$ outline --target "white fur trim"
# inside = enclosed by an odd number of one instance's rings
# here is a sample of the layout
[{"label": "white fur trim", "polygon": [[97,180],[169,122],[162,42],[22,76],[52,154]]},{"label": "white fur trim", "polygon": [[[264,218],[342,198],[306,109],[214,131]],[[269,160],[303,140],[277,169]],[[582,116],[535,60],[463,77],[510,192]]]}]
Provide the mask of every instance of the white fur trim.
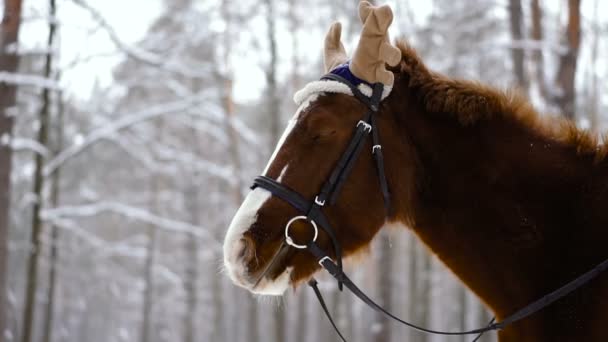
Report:
[{"label": "white fur trim", "polygon": [[319,81],[314,81],[309,83],[300,90],[296,92],[293,98],[296,105],[300,105],[306,99],[310,96],[314,94],[331,93],[340,93],[348,95],[353,96],[353,94],[349,87],[345,84],[336,81],[330,80],[323,80]]},{"label": "white fur trim", "polygon": [[[362,83],[358,85],[358,87],[359,91],[368,97],[372,97],[372,88],[368,85],[364,83]],[[382,100],[386,98],[390,93],[392,90],[392,86],[383,85],[383,93],[381,99]]]},{"label": "white fur trim", "polygon": [[[321,80],[315,81],[309,83],[300,90],[296,92],[293,99],[296,105],[300,105],[310,96],[314,94],[333,93],[339,93],[354,96],[350,88],[344,83],[332,80]],[[372,95],[372,89],[366,83],[362,83],[357,87],[363,94],[369,97]],[[392,86],[386,86],[385,84],[381,100],[385,99],[390,93],[392,89]]]}]

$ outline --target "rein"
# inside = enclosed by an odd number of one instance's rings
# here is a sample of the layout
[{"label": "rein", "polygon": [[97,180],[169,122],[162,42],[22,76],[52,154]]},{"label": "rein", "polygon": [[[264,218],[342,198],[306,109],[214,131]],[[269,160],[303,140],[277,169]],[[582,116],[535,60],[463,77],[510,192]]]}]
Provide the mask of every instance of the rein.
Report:
[{"label": "rein", "polygon": [[[421,332],[439,335],[478,335],[473,341],[478,340],[486,331],[500,330],[537,312],[589,282],[608,268],[608,258],[594,268],[568,283],[517,311],[499,322],[490,321],[486,327],[463,331],[443,331],[428,329],[406,321],[389,312],[370,298],[342,271],[342,248],[328,219],[321,209],[326,203],[333,206],[359,155],[367,137],[371,132],[373,145],[372,149],[387,216],[391,213],[391,200],[384,168],[384,160],[374,113],[378,112],[384,86],[380,83],[373,84],[371,97],[367,97],[355,86],[343,77],[330,73],[320,79],[341,82],[350,88],[354,96],[367,107],[366,113],[356,126],[354,134],[330,175],[315,198],[311,201],[273,179],[265,176],[256,177],[251,189],[258,187],[262,188],[291,205],[303,215],[296,216],[289,220],[285,228],[285,243],[293,248],[306,250],[313,255],[319,264],[323,268],[337,280],[340,292],[344,286],[363,302],[376,311],[402,324]],[[289,233],[291,225],[298,220],[308,221],[313,230],[313,238],[306,244],[298,244],[291,237]],[[346,341],[334,321],[326,305],[314,277],[307,283],[313,290],[325,314],[342,341]],[[316,244],[319,226],[331,239],[336,262]]]}]

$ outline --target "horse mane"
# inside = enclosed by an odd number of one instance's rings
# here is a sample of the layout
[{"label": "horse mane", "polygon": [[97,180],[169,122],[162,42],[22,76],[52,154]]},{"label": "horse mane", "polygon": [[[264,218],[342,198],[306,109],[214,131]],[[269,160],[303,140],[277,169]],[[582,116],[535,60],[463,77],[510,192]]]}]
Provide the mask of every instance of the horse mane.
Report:
[{"label": "horse mane", "polygon": [[602,161],[608,152],[608,144],[600,143],[597,135],[586,130],[578,129],[573,121],[557,116],[540,115],[532,106],[527,98],[514,89],[501,90],[474,81],[453,79],[429,70],[422,61],[415,49],[403,40],[397,40],[396,44],[403,55],[400,64],[391,70],[396,73],[398,86],[407,87],[414,96],[428,113],[448,113],[456,116],[462,126],[468,126],[480,121],[500,117],[507,120],[514,120],[531,130],[534,135],[543,136],[549,140],[575,148],[578,154],[592,157],[595,163]]}]

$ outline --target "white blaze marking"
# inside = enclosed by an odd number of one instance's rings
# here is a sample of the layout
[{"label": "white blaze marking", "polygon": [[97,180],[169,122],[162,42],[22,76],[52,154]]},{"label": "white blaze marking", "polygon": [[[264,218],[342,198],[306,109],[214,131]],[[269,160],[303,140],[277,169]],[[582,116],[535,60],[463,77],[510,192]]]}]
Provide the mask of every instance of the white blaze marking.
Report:
[{"label": "white blaze marking", "polygon": [[281,182],[288,168],[289,164],[286,164],[281,171],[278,178],[277,177],[277,182]]},{"label": "white blaze marking", "polygon": [[[229,227],[224,240],[223,250],[224,256],[224,264],[228,274],[232,281],[236,284],[251,290],[252,284],[245,283],[245,278],[246,271],[244,263],[238,258],[242,247],[240,240],[242,236],[256,221],[258,212],[265,202],[270,199],[271,193],[259,187],[249,193],[232,220]],[[289,287],[291,269],[288,269],[273,281],[263,278],[253,292],[262,294],[273,295],[280,295]],[[295,126],[299,114],[318,98],[319,94],[312,94],[301,104],[291,120],[290,120],[262,174],[266,175],[275,158],[283,144]],[[279,182],[287,169],[288,163],[283,168],[279,176]]]},{"label": "white blaze marking", "polygon": [[286,130],[284,131],[277,144],[262,174],[267,176],[267,173],[275,158],[283,144],[295,126],[296,123],[297,113],[296,114],[293,118],[289,120]]},{"label": "white blaze marking", "polygon": [[249,193],[233,218],[225,237],[223,246],[224,264],[231,279],[236,283],[240,283],[234,273],[241,274],[245,272],[244,265],[237,257],[242,247],[239,241],[243,235],[257,219],[257,213],[261,206],[271,197],[271,193],[260,188],[257,188]]},{"label": "white blaze marking", "polygon": [[313,102],[318,98],[319,94],[314,93],[316,94],[312,94],[299,106],[294,115],[289,121],[286,129],[283,133],[278,142],[262,174],[267,176],[267,173],[283,144],[295,126],[298,117],[300,113],[304,110]]}]

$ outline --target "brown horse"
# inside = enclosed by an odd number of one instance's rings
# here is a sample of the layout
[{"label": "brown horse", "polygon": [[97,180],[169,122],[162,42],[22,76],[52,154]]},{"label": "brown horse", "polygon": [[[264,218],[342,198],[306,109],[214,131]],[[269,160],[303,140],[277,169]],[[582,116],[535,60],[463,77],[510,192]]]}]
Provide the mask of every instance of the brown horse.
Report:
[{"label": "brown horse", "polygon": [[[387,219],[373,161],[370,153],[362,153],[335,204],[323,209],[335,230],[346,257],[365,249],[381,227],[397,224],[411,228],[436,256],[491,308],[499,320],[582,274],[608,257],[608,162],[605,158],[608,147],[564,120],[539,116],[526,100],[514,93],[505,93],[477,83],[450,79],[429,71],[414,50],[403,41],[398,46],[402,56],[398,66],[393,68],[394,85],[389,96],[382,101],[376,120],[386,161],[386,174],[393,199],[393,212]],[[229,228],[224,247],[226,269],[235,283],[256,293],[278,295],[310,278],[320,267],[307,251],[291,249],[268,267],[283,241],[286,222],[301,213],[260,187],[248,195]],[[283,136],[264,173],[312,200],[317,193],[351,137],[353,128],[366,108],[354,97],[317,85],[307,95]],[[608,273],[601,276],[534,315],[499,332],[500,341],[608,341]],[[327,235],[320,231],[317,243],[334,258],[332,246]],[[310,239],[308,226],[304,223],[293,229],[299,240]]]}]

